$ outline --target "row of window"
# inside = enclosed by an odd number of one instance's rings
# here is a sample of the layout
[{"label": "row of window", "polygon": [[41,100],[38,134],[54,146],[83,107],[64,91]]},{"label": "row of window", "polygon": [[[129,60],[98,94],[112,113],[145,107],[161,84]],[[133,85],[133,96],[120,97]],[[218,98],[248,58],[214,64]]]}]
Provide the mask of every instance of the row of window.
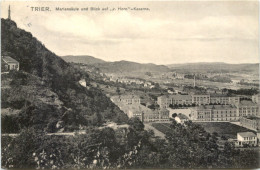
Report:
[{"label": "row of window", "polygon": [[[238,112],[241,113],[250,113],[251,111],[250,110],[246,111],[248,110],[243,110],[243,112],[241,111]],[[258,110],[252,110],[252,112],[258,112]]]},{"label": "row of window", "polygon": [[224,112],[221,111],[220,113],[218,112],[211,112],[213,113],[209,112],[198,112],[198,114],[213,114],[211,115],[216,114],[221,114],[219,113],[223,114],[227,113],[225,114],[230,113],[232,113],[230,114],[235,113],[236,115],[236,111],[231,112],[233,111],[227,112],[228,111]]},{"label": "row of window", "polygon": [[166,119],[157,120],[159,119],[152,120],[150,119],[146,120],[148,119],[143,120],[146,122],[150,122],[161,121],[170,121]]},{"label": "row of window", "polygon": [[217,112],[219,111],[213,111],[213,113],[222,113],[220,114],[225,113],[236,113],[236,111],[223,111]]},{"label": "row of window", "polygon": [[255,137],[244,137],[244,140],[255,140]]},{"label": "row of window", "polygon": [[[237,120],[237,118],[235,117],[231,118],[233,117],[228,117],[230,118],[211,118],[213,119],[208,118],[204,118],[205,121],[226,121],[233,120]],[[198,116],[198,119],[203,119],[203,116]]]},{"label": "row of window", "polygon": [[[218,118],[219,117],[223,118],[224,117],[238,117],[236,115],[232,116],[233,115],[225,115],[227,116],[220,115],[222,116],[218,115],[215,115],[217,116],[212,115],[211,118]],[[210,118],[210,116],[206,115],[205,116],[205,117],[204,116],[204,115],[198,115],[198,118],[205,118]]]}]

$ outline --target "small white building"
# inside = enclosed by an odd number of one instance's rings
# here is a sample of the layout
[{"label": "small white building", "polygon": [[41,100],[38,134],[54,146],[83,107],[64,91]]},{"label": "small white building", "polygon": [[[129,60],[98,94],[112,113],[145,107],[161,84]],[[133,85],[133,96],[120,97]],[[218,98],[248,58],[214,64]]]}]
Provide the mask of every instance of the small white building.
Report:
[{"label": "small white building", "polygon": [[245,146],[243,145],[248,144],[250,146],[256,146],[257,144],[257,138],[256,134],[255,134],[252,132],[239,132],[241,133],[237,133],[237,141],[236,145],[239,146]]},{"label": "small white building", "polygon": [[9,56],[2,56],[2,62],[4,66],[5,71],[16,70],[18,71],[19,69],[19,62]]},{"label": "small white building", "polygon": [[85,79],[81,79],[79,82],[80,85],[84,87],[86,87],[86,80]]}]

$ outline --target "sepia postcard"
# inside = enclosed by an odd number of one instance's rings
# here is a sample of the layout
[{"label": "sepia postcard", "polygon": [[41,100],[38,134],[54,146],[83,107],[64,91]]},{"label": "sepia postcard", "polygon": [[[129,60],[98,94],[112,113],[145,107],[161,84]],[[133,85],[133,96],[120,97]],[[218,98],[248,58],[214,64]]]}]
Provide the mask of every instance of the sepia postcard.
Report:
[{"label": "sepia postcard", "polygon": [[226,0],[214,1],[210,0],[196,1],[177,0],[167,1],[144,1],[1,1],[1,169],[218,169],[226,168],[253,169],[260,168],[260,161],[259,46],[259,1],[255,0],[236,1]]}]

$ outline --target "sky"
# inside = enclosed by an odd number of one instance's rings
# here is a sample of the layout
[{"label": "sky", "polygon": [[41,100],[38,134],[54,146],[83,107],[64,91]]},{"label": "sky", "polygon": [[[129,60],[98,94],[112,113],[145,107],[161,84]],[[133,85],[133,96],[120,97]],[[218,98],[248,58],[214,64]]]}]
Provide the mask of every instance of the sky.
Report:
[{"label": "sky", "polygon": [[[142,63],[171,64],[201,62],[251,63],[259,63],[259,50],[258,1],[182,1],[166,1],[118,2],[114,1],[106,2],[102,1],[76,2],[63,2],[59,1],[49,2],[37,1],[39,2],[9,2],[7,1],[1,2],[1,18],[7,18],[8,14],[8,5],[11,5],[11,18],[17,23],[18,27],[30,32],[50,50],[59,56],[68,55],[88,55],[108,61],[112,61],[127,60]],[[56,7],[65,8],[82,8],[99,7],[100,9],[108,7],[110,10],[102,11],[55,11]],[[125,8],[149,8],[149,10],[119,10],[109,11],[114,8],[118,10],[118,7]],[[33,11],[31,7],[49,7],[51,11]]]}]

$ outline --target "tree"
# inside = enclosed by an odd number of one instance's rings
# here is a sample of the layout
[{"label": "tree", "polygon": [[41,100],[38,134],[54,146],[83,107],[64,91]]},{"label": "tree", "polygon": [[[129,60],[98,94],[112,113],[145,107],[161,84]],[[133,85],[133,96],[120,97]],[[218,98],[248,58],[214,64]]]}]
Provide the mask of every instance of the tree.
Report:
[{"label": "tree", "polygon": [[18,133],[19,131],[19,127],[17,122],[17,118],[15,116],[11,115],[4,115],[2,116],[1,117],[1,123],[2,133]]},{"label": "tree", "polygon": [[172,116],[174,119],[177,115],[177,113],[173,113]]},{"label": "tree", "polygon": [[152,76],[152,73],[151,72],[147,72],[144,74],[150,77]]},{"label": "tree", "polygon": [[119,96],[120,93],[120,89],[121,88],[117,87],[116,91]]},{"label": "tree", "polygon": [[129,119],[128,122],[128,123],[130,126],[132,128],[136,131],[143,131],[144,129],[144,125],[140,120],[140,119],[136,117],[133,117]]}]

